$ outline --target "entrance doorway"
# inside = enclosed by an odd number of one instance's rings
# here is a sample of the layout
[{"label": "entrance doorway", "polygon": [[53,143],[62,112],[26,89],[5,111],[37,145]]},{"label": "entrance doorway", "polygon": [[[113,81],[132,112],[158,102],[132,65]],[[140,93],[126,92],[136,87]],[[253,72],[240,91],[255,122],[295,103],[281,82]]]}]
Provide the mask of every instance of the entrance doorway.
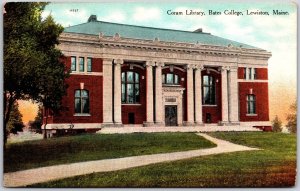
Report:
[{"label": "entrance doorway", "polygon": [[168,126],[177,126],[177,106],[171,105],[166,105],[165,108],[165,125]]}]

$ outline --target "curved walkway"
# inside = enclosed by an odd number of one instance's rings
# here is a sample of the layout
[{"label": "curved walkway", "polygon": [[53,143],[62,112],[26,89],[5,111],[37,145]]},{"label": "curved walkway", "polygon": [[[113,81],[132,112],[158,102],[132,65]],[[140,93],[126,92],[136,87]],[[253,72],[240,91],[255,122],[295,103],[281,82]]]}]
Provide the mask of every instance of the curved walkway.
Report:
[{"label": "curved walkway", "polygon": [[104,172],[120,170],[125,169],[163,162],[173,161],[178,160],[207,155],[243,151],[260,150],[256,148],[252,148],[240,145],[234,144],[230,142],[211,137],[206,134],[200,133],[196,133],[199,135],[211,141],[217,145],[217,147],[207,149],[203,149],[169,153],[157,154],[146,155],[112,159],[107,159],[95,161],[91,161],[59,165],[44,167],[33,169],[8,173],[4,173],[4,187],[23,187],[27,185],[65,178],[80,175],[88,174],[96,172]]}]

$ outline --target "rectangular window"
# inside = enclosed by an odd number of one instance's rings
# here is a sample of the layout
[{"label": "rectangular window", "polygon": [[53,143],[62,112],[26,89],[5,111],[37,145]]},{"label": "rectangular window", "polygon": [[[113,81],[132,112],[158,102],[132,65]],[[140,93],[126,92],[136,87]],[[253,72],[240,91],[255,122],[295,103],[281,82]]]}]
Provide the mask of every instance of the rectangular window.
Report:
[{"label": "rectangular window", "polygon": [[77,57],[73,56],[71,58],[71,71],[76,71],[76,58]]},{"label": "rectangular window", "polygon": [[248,79],[252,79],[252,68],[248,68]]},{"label": "rectangular window", "polygon": [[247,77],[247,68],[243,68],[243,73],[244,77],[242,78],[246,79]]},{"label": "rectangular window", "polygon": [[84,72],[84,58],[83,57],[79,57],[79,70],[80,72]]},{"label": "rectangular window", "polygon": [[87,58],[87,72],[92,72],[92,58]]},{"label": "rectangular window", "polygon": [[253,74],[254,79],[257,79],[257,69],[255,68],[254,67]]},{"label": "rectangular window", "polygon": [[247,95],[247,113],[250,114],[256,114],[256,99],[255,95],[249,94],[251,95]]}]

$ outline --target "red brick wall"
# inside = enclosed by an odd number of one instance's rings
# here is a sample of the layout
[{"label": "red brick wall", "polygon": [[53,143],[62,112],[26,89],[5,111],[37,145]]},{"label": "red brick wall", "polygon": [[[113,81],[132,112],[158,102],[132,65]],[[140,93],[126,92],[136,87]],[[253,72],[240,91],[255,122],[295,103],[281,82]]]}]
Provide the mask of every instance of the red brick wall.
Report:
[{"label": "red brick wall", "polygon": [[[122,72],[129,71],[133,71],[139,73],[140,77],[140,104],[135,104],[130,105],[122,104],[122,123],[124,124],[128,124],[129,122],[128,117],[129,113],[134,113],[135,119],[135,124],[143,124],[144,121],[146,121],[146,68],[144,69],[139,68],[134,66],[132,70],[130,70],[129,65],[125,64],[122,67]],[[143,78],[144,76],[144,80]]]},{"label": "red brick wall", "polygon": [[[68,83],[67,95],[63,97],[62,102],[63,107],[61,112],[54,114],[53,119],[53,123],[103,123],[103,105],[102,101],[103,93],[103,76],[79,75],[71,75],[66,81],[67,85]],[[84,89],[89,90],[90,116],[74,116],[75,111],[74,102],[74,94],[76,89],[80,89],[80,83],[84,83]],[[102,71],[102,62],[100,58],[96,58],[98,59],[95,65],[93,59],[93,65],[97,66],[99,70],[97,71]],[[66,57],[66,66],[70,69],[71,61],[70,57]]]},{"label": "red brick wall", "polygon": [[[187,121],[187,92],[186,94],[187,90],[187,80],[186,75],[188,74],[184,71],[182,71],[178,69],[174,68],[172,73],[169,68],[166,68],[162,70],[162,74],[173,73],[179,76],[179,85],[183,88],[185,88],[185,90],[183,94],[183,121]],[[184,81],[181,80],[183,77]]]},{"label": "red brick wall", "polygon": [[[268,121],[269,119],[269,111],[268,90],[268,83],[258,82],[239,82],[239,90],[240,110],[240,121]],[[252,89],[252,95],[253,93],[256,97],[256,110],[257,116],[247,116],[247,103],[246,96],[250,93],[250,89]]]},{"label": "red brick wall", "polygon": [[258,68],[256,69],[257,73],[257,79],[266,80],[268,79],[268,69],[266,68]]},{"label": "red brick wall", "polygon": [[[210,113],[211,115],[211,123],[219,123],[217,122],[221,121],[222,113],[222,106],[221,99],[222,101],[221,92],[221,83],[222,85],[221,78],[221,74],[219,73],[210,71],[210,73],[208,74],[207,71],[205,70],[203,71],[202,72],[202,76],[207,74],[208,75],[209,75],[213,76],[215,79],[216,85],[215,83],[216,91],[216,106],[204,106],[203,104],[202,111],[202,115],[203,123],[206,123],[206,113]],[[216,82],[217,81],[219,82]],[[203,98],[203,95],[202,96]]]},{"label": "red brick wall", "polygon": [[244,67],[239,67],[238,70],[238,79],[244,79]]},{"label": "red brick wall", "polygon": [[[266,68],[256,68],[256,75],[257,75],[256,79],[261,80],[267,80],[268,78],[268,69]],[[239,67],[238,70],[238,79],[244,79],[244,67]]]},{"label": "red brick wall", "polygon": [[102,59],[100,58],[92,58],[92,71],[95,72],[102,72],[102,67],[103,69],[102,64],[103,66]]}]

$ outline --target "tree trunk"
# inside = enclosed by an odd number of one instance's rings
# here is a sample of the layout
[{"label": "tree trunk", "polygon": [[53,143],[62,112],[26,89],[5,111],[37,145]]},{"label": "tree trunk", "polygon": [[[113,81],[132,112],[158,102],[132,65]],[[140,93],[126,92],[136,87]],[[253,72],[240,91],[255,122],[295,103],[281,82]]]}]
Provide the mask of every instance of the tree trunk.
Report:
[{"label": "tree trunk", "polygon": [[4,125],[3,129],[4,137],[4,147],[6,146],[7,140],[7,135],[8,137],[7,130],[7,124],[10,118],[10,114],[12,109],[13,103],[14,105],[15,100],[11,94],[8,100],[7,99],[5,92],[4,95],[5,93],[4,98]]},{"label": "tree trunk", "polygon": [[45,109],[45,113],[46,119],[45,120],[44,129],[43,138],[46,139],[47,139],[47,135],[46,128],[48,117],[48,112],[46,108]]}]

